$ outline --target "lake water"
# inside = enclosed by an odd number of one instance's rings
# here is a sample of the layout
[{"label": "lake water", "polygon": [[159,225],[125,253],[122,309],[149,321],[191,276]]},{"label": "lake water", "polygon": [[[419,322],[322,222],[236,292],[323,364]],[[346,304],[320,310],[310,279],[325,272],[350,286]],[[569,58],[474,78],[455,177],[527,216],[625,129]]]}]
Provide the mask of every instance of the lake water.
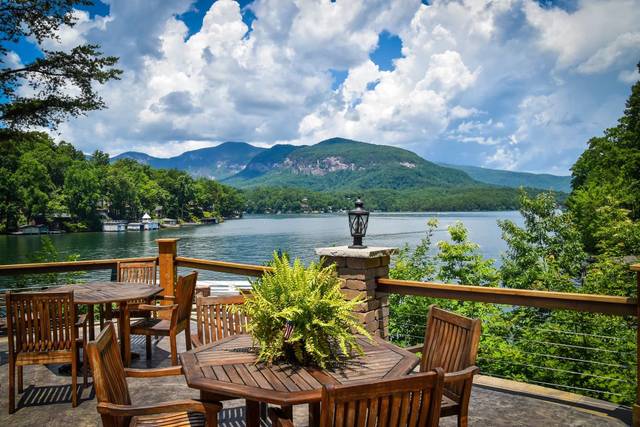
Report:
[{"label": "lake water", "polygon": [[[156,238],[179,237],[179,254],[183,256],[258,264],[262,264],[269,260],[274,250],[286,251],[292,256],[299,257],[306,262],[317,259],[313,248],[349,244],[350,240],[346,214],[320,214],[316,215],[246,215],[243,219],[227,221],[221,224],[142,232],[102,233],[72,233],[49,236],[62,257],[76,253],[83,259],[119,258],[157,255]],[[495,212],[411,213],[371,213],[365,244],[372,246],[416,246],[424,236],[427,220],[435,216],[441,223],[434,237],[434,243],[447,238],[446,227],[460,220],[469,228],[470,239],[480,244],[483,255],[499,260],[500,254],[505,248],[496,221],[500,219],[510,219],[519,224],[523,221],[517,211]],[[30,262],[30,256],[41,248],[41,236],[22,236],[0,235],[0,264]],[[108,272],[92,272],[85,275],[86,279],[108,278]],[[214,278],[231,277],[218,273],[201,271],[201,278]],[[9,278],[0,279],[4,286]]]}]

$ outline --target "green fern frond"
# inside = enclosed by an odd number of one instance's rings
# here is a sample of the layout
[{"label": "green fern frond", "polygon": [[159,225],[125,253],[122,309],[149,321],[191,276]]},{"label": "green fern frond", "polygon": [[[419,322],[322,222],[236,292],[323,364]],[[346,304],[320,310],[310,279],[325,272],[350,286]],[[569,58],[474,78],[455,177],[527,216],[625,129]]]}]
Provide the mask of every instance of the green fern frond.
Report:
[{"label": "green fern frond", "polygon": [[[333,265],[325,266],[319,263],[312,263],[306,268],[299,259],[295,259],[292,264],[286,256],[278,256],[275,252],[271,266],[274,270],[252,283],[253,297],[247,300],[243,309],[252,320],[248,328],[259,348],[258,360],[269,363],[282,358],[294,358],[300,363],[311,363],[324,367],[329,361],[363,353],[356,340],[355,333],[371,337],[352,312],[364,299],[345,300],[340,288],[340,280]],[[289,339],[285,342],[284,329],[286,322],[292,323],[294,329]]]}]

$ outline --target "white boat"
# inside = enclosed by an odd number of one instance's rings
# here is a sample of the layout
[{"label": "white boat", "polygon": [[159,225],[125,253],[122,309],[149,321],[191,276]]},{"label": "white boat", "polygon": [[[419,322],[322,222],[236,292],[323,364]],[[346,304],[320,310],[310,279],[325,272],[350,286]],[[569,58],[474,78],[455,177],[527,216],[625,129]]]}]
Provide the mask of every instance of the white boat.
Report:
[{"label": "white boat", "polygon": [[126,221],[105,221],[102,226],[103,232],[123,232],[127,230],[127,225]]},{"label": "white boat", "polygon": [[181,226],[177,223],[176,219],[167,218],[163,218],[160,223],[160,227],[165,228],[178,228]]},{"label": "white boat", "polygon": [[142,223],[136,222],[132,222],[127,225],[127,231],[142,231],[144,230],[144,226]]}]

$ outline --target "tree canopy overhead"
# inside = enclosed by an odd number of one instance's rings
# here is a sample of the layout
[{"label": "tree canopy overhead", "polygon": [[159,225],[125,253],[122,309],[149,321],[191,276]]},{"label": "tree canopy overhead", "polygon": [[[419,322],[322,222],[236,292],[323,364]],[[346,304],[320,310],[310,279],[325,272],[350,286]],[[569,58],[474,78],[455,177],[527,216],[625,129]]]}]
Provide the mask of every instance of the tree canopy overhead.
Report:
[{"label": "tree canopy overhead", "polygon": [[9,57],[10,46],[25,38],[30,39],[40,44],[46,40],[59,40],[58,31],[62,27],[75,25],[77,19],[73,14],[75,5],[92,5],[92,0],[3,0],[0,4],[0,90],[4,99],[0,105],[0,120],[5,126],[13,128],[25,128],[38,126],[54,128],[68,117],[76,117],[89,111],[102,109],[106,106],[103,100],[94,89],[94,83],[103,84],[112,79],[118,79],[122,71],[114,67],[118,60],[116,56],[104,56],[98,45],[92,44],[79,45],[69,51],[42,49],[42,56],[26,64],[16,64],[15,57]]}]

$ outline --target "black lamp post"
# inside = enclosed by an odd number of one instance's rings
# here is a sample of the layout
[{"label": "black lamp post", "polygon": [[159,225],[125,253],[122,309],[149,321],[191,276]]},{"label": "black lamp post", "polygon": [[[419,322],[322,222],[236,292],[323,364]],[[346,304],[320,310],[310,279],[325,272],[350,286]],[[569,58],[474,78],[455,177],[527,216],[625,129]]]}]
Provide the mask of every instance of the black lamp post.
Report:
[{"label": "black lamp post", "polygon": [[353,245],[350,245],[349,248],[356,249],[362,249],[367,247],[362,244],[362,240],[366,233],[368,224],[369,212],[363,208],[363,202],[358,198],[355,203],[355,208],[348,213],[350,233],[353,238]]}]

